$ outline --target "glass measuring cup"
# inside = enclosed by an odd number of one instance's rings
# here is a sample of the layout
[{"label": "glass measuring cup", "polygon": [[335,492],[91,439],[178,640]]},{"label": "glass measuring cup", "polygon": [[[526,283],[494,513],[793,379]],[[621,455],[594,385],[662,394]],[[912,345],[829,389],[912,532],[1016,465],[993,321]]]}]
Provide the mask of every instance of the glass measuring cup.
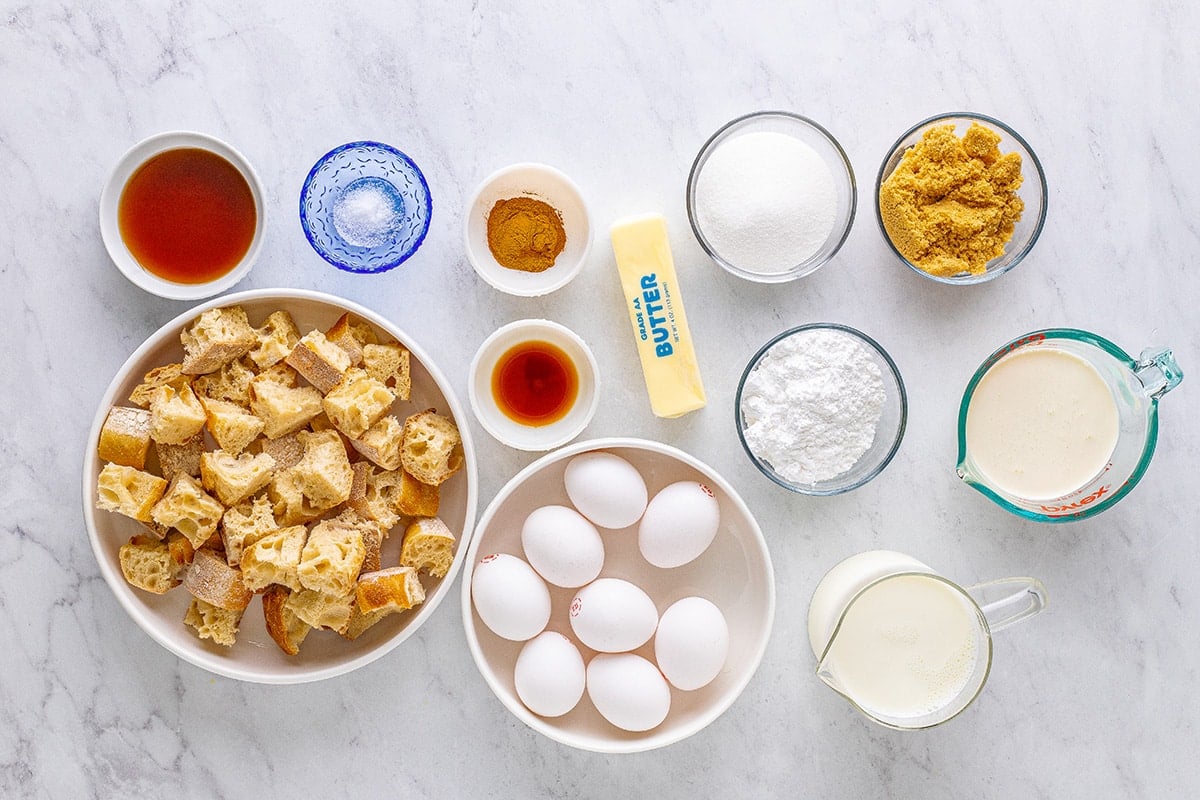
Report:
[{"label": "glass measuring cup", "polygon": [[810,644],[818,659],[817,676],[873,722],[905,731],[933,727],[957,716],[979,695],[990,673],[992,661],[992,633],[1026,619],[1045,609],[1047,593],[1039,580],[1022,577],[985,582],[965,589],[911,556],[891,551],[868,551],[843,560],[823,577],[813,595],[808,617]]},{"label": "glass measuring cup", "polygon": [[[1077,329],[1059,328],[1036,331],[1013,340],[993,352],[976,371],[965,390],[958,419],[958,455],[957,474],[968,484],[1008,511],[1030,519],[1045,522],[1063,522],[1084,519],[1111,507],[1134,487],[1148,467],[1155,448],[1158,427],[1157,410],[1159,399],[1182,381],[1183,375],[1169,348],[1146,348],[1136,360],[1111,342],[1095,334]],[[1027,499],[1003,488],[985,474],[971,454],[967,437],[967,419],[973,396],[983,377],[1006,356],[1037,348],[1057,350],[1082,358],[1096,370],[1110,391],[1117,410],[1118,422],[1117,441],[1106,465],[1093,478],[1072,491],[1051,499]]]}]

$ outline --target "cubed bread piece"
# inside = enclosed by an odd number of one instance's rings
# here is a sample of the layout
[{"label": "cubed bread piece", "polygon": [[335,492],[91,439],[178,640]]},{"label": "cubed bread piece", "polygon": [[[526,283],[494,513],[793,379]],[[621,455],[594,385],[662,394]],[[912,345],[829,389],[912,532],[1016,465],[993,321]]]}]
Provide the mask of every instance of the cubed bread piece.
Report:
[{"label": "cubed bread piece", "polygon": [[381,468],[387,470],[393,470],[401,467],[401,453],[403,438],[403,426],[394,415],[388,414],[381,418],[359,437],[351,439],[351,446],[363,456]]},{"label": "cubed bread piece", "polygon": [[407,566],[400,566],[363,574],[357,579],[356,596],[359,609],[365,613],[388,609],[399,611],[407,610],[423,602],[425,598],[425,593],[415,569]]},{"label": "cubed bread piece", "polygon": [[284,653],[293,656],[298,654],[300,646],[312,627],[297,616],[287,602],[291,591],[283,586],[276,585],[268,587],[261,597],[266,627],[269,634]]},{"label": "cubed bread piece", "polygon": [[170,551],[166,543],[147,536],[136,536],[119,548],[119,561],[122,572],[127,582],[140,589],[157,594],[162,594],[179,585],[180,581],[176,575]]},{"label": "cubed bread piece", "polygon": [[315,504],[304,492],[305,484],[304,476],[293,467],[277,472],[268,487],[268,495],[272,504],[272,511],[279,525],[292,525],[311,521],[321,516],[329,508]]},{"label": "cubed bread piece", "polygon": [[269,315],[261,326],[255,330],[256,345],[248,354],[251,361],[260,369],[265,369],[285,359],[300,338],[300,333],[290,313],[285,310],[278,310]]},{"label": "cubed bread piece", "polygon": [[350,356],[342,348],[326,339],[324,333],[314,330],[302,337],[292,349],[285,361],[322,393],[328,392],[342,380],[344,374],[351,365]]},{"label": "cubed bread piece", "polygon": [[216,442],[219,448],[234,455],[241,453],[249,444],[261,434],[264,428],[264,421],[244,407],[233,402],[210,398],[201,398],[201,402],[206,414],[206,426]]},{"label": "cubed bread piece", "polygon": [[202,430],[206,420],[205,410],[189,384],[179,388],[168,386],[159,387],[153,394],[150,402],[151,424],[151,437],[154,441],[167,444],[183,444]]},{"label": "cubed bread piece", "polygon": [[322,409],[322,394],[311,386],[293,387],[276,382],[263,373],[251,381],[249,391],[251,411],[265,422],[263,433],[271,440],[299,430],[309,423]]},{"label": "cubed bread piece", "polygon": [[331,595],[342,596],[353,590],[365,556],[365,548],[362,533],[358,528],[331,520],[325,520],[313,526],[303,550],[298,569],[300,583],[305,588]]},{"label": "cubed bread piece", "polygon": [[335,324],[325,331],[326,339],[342,348],[349,357],[351,366],[357,366],[362,362],[363,354],[363,344],[355,337],[353,327],[355,319],[348,311],[340,317]]},{"label": "cubed bread piece", "polygon": [[245,548],[239,561],[244,584],[251,591],[260,591],[272,584],[278,584],[296,590],[303,588],[299,582],[298,568],[308,532],[303,524],[278,529],[264,536]]},{"label": "cubed bread piece", "polygon": [[288,597],[286,605],[294,615],[313,628],[325,628],[340,632],[346,629],[351,619],[353,608],[356,603],[356,595],[353,589],[342,595],[331,595],[307,589],[292,591]]},{"label": "cubed bread piece", "polygon": [[192,382],[193,389],[199,396],[232,402],[244,407],[249,407],[249,384],[257,373],[239,359],[228,362],[215,371],[195,378]]},{"label": "cubed bread piece", "polygon": [[166,537],[166,544],[170,554],[173,579],[182,582],[183,577],[194,558],[195,549],[184,535],[177,531],[170,531]]},{"label": "cubed bread piece", "polygon": [[203,453],[201,457],[201,476],[204,489],[214,493],[219,501],[228,508],[236,505],[265,487],[271,481],[274,471],[274,460],[264,452],[256,455],[245,453],[236,456],[220,450]]},{"label": "cubed bread piece", "polygon": [[179,474],[172,481],[167,491],[154,507],[151,514],[153,521],[161,525],[180,531],[194,548],[200,548],[215,532],[225,510],[224,506],[206,492],[195,478],[186,474]]},{"label": "cubed bread piece", "polygon": [[167,488],[167,482],[158,476],[130,467],[111,463],[105,465],[99,474],[97,484],[97,507],[103,510],[112,511],[143,522],[152,522],[151,512],[155,504],[160,500]]},{"label": "cubed bread piece", "polygon": [[171,386],[178,389],[190,382],[190,376],[182,374],[182,364],[172,363],[153,368],[144,375],[141,383],[132,390],[128,400],[138,406],[144,408],[149,408],[151,398],[156,390],[163,386]]},{"label": "cubed bread piece", "polygon": [[220,554],[210,549],[197,549],[194,554],[192,562],[184,577],[184,587],[195,597],[219,608],[241,612],[249,603],[253,595],[245,585],[239,570],[229,566]]},{"label": "cubed bread piece", "polygon": [[171,444],[159,442],[154,442],[154,447],[159,466],[160,475],[168,481],[172,480],[179,474],[186,474],[196,477],[200,477],[200,458],[205,449],[203,430],[181,444]]},{"label": "cubed bread piece", "polygon": [[369,375],[383,383],[402,400],[410,400],[411,390],[411,355],[408,349],[397,343],[388,344],[368,344],[363,346],[363,367]]},{"label": "cubed bread piece", "polygon": [[402,463],[405,470],[423,483],[439,486],[463,465],[463,451],[459,432],[452,420],[430,409],[410,416],[405,422],[402,449]]},{"label": "cubed bread piece", "polygon": [[239,306],[208,309],[188,328],[183,331],[181,338],[185,353],[182,365],[183,374],[198,375],[214,372],[223,365],[242,356],[255,346],[258,340],[243,308]]},{"label": "cubed bread piece", "polygon": [[330,508],[346,501],[349,497],[353,479],[353,475],[345,446],[341,437],[334,431],[307,432],[302,430],[296,435],[306,450],[301,459],[292,469],[302,477],[304,494],[316,505],[325,508]]},{"label": "cubed bread piece", "polygon": [[381,568],[381,553],[382,543],[386,533],[379,522],[359,514],[350,507],[329,521],[334,524],[346,525],[357,529],[362,535],[364,547],[364,556],[360,572],[374,571]]},{"label": "cubed bread piece", "polygon": [[358,438],[387,413],[395,399],[394,394],[382,383],[372,378],[362,369],[350,369],[345,375],[342,381],[326,393],[322,403],[323,409],[336,428],[351,439]]},{"label": "cubed bread piece", "polygon": [[425,572],[434,577],[445,577],[454,559],[455,536],[440,518],[419,518],[411,522],[406,529],[401,549],[400,564]]},{"label": "cubed bread piece", "polygon": [[218,644],[229,647],[235,644],[239,626],[243,610],[227,610],[208,603],[198,598],[194,597],[185,614],[184,623],[193,628],[201,639],[209,639]]},{"label": "cubed bread piece", "polygon": [[265,495],[260,495],[252,500],[248,500],[226,510],[221,521],[220,531],[227,562],[231,566],[239,566],[242,553],[247,546],[279,528],[273,514],[271,499]]},{"label": "cubed bread piece", "polygon": [[114,406],[110,410],[101,429],[98,446],[98,456],[103,460],[141,470],[145,468],[145,461],[151,439],[151,413],[145,409]]},{"label": "cubed bread piece", "polygon": [[260,440],[261,452],[271,455],[275,462],[277,471],[292,467],[300,461],[304,452],[304,446],[294,432],[274,439],[264,438]]},{"label": "cubed bread piece", "polygon": [[348,506],[361,516],[376,521],[385,533],[395,526],[399,521],[399,515],[394,506],[394,496],[398,494],[401,476],[399,471],[378,472],[370,463],[363,461],[352,464],[353,479],[350,497],[347,501]]},{"label": "cubed bread piece", "polygon": [[403,516],[424,517],[432,517],[437,515],[440,503],[440,486],[423,483],[409,473],[401,470],[401,479],[398,492],[394,498],[394,506],[397,512]]},{"label": "cubed bread piece", "polygon": [[355,640],[380,620],[394,612],[392,608],[383,608],[367,613],[362,612],[357,603],[357,595],[354,595],[355,601],[352,605],[352,614],[344,630],[338,631],[342,636],[351,641]]}]

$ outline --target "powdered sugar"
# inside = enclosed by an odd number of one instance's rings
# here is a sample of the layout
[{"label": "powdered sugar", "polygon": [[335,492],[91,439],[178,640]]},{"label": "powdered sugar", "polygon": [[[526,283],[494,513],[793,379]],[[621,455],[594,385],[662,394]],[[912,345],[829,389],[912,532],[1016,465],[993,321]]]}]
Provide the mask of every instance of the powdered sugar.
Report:
[{"label": "powdered sugar", "polygon": [[744,438],[750,450],[788,481],[799,484],[811,484],[832,479],[851,469],[873,444],[886,396],[880,369],[862,345],[851,336],[840,331],[813,329],[795,333],[772,346],[745,380],[740,405],[745,422]]},{"label": "powdered sugar", "polygon": [[739,134],[717,145],[697,177],[695,204],[698,224],[716,254],[740,269],[765,274],[785,273],[814,256],[826,242],[836,220],[838,196],[833,174],[819,152],[793,136],[771,130]]}]

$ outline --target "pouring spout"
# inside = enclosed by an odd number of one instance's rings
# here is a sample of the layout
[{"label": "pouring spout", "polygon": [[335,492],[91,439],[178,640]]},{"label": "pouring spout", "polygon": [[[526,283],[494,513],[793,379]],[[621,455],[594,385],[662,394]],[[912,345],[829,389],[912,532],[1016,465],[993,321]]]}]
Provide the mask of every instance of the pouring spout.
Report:
[{"label": "pouring spout", "polygon": [[1148,396],[1155,401],[1180,384],[1183,378],[1183,372],[1177,363],[1171,349],[1150,347],[1143,350],[1134,371]]}]

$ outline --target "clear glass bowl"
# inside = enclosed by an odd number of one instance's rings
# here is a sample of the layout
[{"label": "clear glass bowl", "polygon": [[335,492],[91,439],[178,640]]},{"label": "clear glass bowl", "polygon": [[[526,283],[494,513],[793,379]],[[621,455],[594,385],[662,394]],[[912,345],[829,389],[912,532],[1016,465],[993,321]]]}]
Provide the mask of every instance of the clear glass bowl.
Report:
[{"label": "clear glass bowl", "polygon": [[[356,273],[378,273],[393,269],[414,254],[423,242],[429,227],[432,209],[430,190],[421,170],[406,154],[388,145],[370,141],[358,141],[339,146],[318,160],[305,179],[300,196],[300,221],[308,241],[320,256],[339,269]],[[375,207],[354,209],[350,204],[358,192]],[[361,218],[352,219],[356,209]],[[367,218],[374,211],[374,219]]]},{"label": "clear glass bowl", "polygon": [[[887,352],[872,338],[851,327],[830,323],[813,323],[792,328],[774,337],[761,347],[749,361],[739,381],[735,398],[735,415],[739,440],[752,463],[768,478],[784,488],[801,494],[823,496],[840,494],[860,487],[882,472],[898,450],[906,427],[907,411],[907,396],[899,370]],[[767,461],[752,450],[745,437],[747,422],[743,407],[743,393],[747,380],[769,350],[783,340],[798,334],[816,330],[836,331],[850,336],[858,342],[879,369],[885,393],[885,400],[872,444],[850,469],[830,479],[813,483],[796,483],[784,477]]]},{"label": "clear glass bowl", "polygon": [[[719,265],[730,273],[749,280],[764,283],[780,283],[794,280],[812,273],[831,259],[846,240],[854,219],[857,193],[855,178],[848,157],[832,134],[816,122],[797,114],[781,111],[763,111],[749,114],[733,120],[722,127],[703,145],[692,165],[687,184],[686,197],[687,214],[692,229],[702,249]],[[756,270],[752,264],[736,264],[718,251],[706,235],[701,217],[697,212],[696,197],[698,180],[711,156],[718,146],[733,137],[747,133],[768,131],[787,134],[808,145],[822,157],[834,178],[837,197],[837,206],[834,222],[826,241],[808,258],[783,272],[767,272]]]},{"label": "clear glass bowl", "polygon": [[[1045,222],[1047,203],[1047,184],[1041,163],[1025,139],[1000,120],[985,115],[968,112],[953,112],[935,116],[919,122],[903,134],[890,149],[881,166],[876,180],[874,202],[877,221],[885,240],[898,258],[913,271],[928,279],[945,284],[970,285],[986,282],[1006,273],[1022,261],[1037,242]],[[1025,208],[1002,255],[988,262],[985,272],[978,274],[962,273],[949,277],[936,276],[922,269],[903,256],[893,243],[883,223],[879,199],[881,185],[894,171],[905,153],[920,140],[926,130],[937,125],[954,124],[956,135],[961,137],[975,121],[991,129],[1002,137],[999,146],[1001,153],[1016,152],[1021,156],[1023,181],[1017,194],[1024,202]]]}]

